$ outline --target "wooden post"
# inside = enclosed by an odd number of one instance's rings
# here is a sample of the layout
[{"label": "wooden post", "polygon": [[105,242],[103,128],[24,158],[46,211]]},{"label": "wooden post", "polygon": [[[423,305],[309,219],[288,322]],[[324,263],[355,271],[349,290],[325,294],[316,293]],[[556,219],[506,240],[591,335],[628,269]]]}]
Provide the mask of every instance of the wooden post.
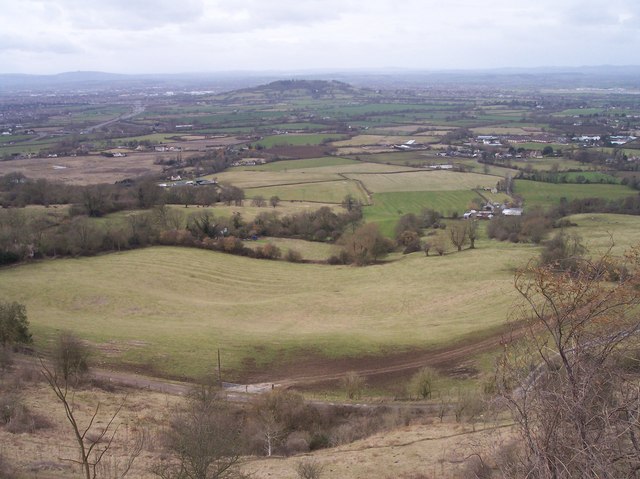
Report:
[{"label": "wooden post", "polygon": [[217,352],[218,371],[218,379],[220,387],[222,387],[221,369],[220,350],[218,347]]}]

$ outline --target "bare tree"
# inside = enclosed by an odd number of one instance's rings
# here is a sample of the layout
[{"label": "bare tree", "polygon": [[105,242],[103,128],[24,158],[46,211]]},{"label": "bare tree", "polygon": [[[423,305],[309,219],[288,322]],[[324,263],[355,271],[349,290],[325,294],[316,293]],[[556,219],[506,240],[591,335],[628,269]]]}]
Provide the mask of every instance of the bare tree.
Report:
[{"label": "bare tree", "polygon": [[274,208],[276,208],[280,202],[280,198],[276,195],[272,196],[271,196],[269,200],[270,205]]},{"label": "bare tree", "polygon": [[449,228],[448,227],[451,242],[457,249],[457,251],[461,251],[463,246],[467,243],[467,224],[463,222],[456,222],[458,223],[451,224]]},{"label": "bare tree", "polygon": [[345,374],[343,380],[343,384],[345,389],[345,393],[348,399],[358,399],[361,397],[365,382],[363,378],[355,371],[350,371]]},{"label": "bare tree", "polygon": [[[124,404],[124,400],[109,418],[103,427],[97,427],[101,404],[97,404],[95,409],[88,421],[85,425],[81,425],[76,409],[75,398],[75,388],[77,380],[77,375],[70,374],[65,377],[49,366],[41,359],[41,373],[63,407],[68,422],[71,428],[78,447],[79,459],[65,459],[68,461],[77,464],[81,467],[85,479],[95,479],[100,476],[98,467],[105,456],[112,446],[119,426],[115,422]],[[141,452],[143,444],[142,436],[133,448],[123,470],[119,475],[121,479],[127,475],[134,461]]]},{"label": "bare tree", "polygon": [[266,201],[264,197],[260,195],[258,195],[253,198],[251,202],[251,205],[257,207],[265,207],[266,205]]},{"label": "bare tree", "polygon": [[467,222],[467,236],[470,244],[469,249],[475,249],[475,242],[477,238],[478,234],[478,219],[470,218]]},{"label": "bare tree", "polygon": [[516,274],[515,285],[524,300],[516,317],[525,328],[527,341],[513,342],[502,360],[497,382],[517,423],[522,442],[522,454],[517,466],[508,471],[508,477],[553,478],[604,478],[637,477],[640,470],[640,389],[638,385],[638,345],[636,335],[640,329],[637,307],[640,302],[640,251],[637,247],[628,254],[623,262],[615,260],[608,254],[596,261],[581,259],[576,268],[558,273],[554,265],[530,266]]},{"label": "bare tree", "polygon": [[186,405],[175,412],[167,437],[167,445],[172,457],[156,465],[153,469],[154,473],[164,479],[215,479],[233,477],[236,472],[234,468],[240,459],[240,423],[231,413],[227,403],[213,386],[204,386],[195,390],[189,395]]}]

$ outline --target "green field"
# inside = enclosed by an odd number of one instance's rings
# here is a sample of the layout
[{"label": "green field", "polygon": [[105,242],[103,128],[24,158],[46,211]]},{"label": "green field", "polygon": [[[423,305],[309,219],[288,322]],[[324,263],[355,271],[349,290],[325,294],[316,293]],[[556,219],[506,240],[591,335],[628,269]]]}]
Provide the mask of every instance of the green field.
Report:
[{"label": "green field", "polygon": [[374,222],[380,225],[381,231],[388,236],[393,236],[396,223],[401,215],[409,213],[419,214],[424,208],[429,208],[448,216],[455,212],[461,215],[468,209],[472,200],[479,197],[474,191],[468,190],[460,191],[429,191],[376,193],[373,197],[373,205],[363,209],[366,222]]},{"label": "green field", "polygon": [[513,299],[512,270],[535,252],[533,248],[487,241],[478,243],[478,250],[427,259],[422,253],[403,257],[400,261],[366,268],[338,267],[257,260],[201,250],[159,247],[89,258],[44,261],[0,271],[0,293],[26,305],[37,347],[46,347],[59,330],[72,330],[96,346],[100,363],[126,363],[163,374],[198,376],[211,370],[217,348],[221,349],[224,371],[229,379],[310,353],[330,357],[383,353],[391,348],[433,347],[502,325]]},{"label": "green field", "polygon": [[546,208],[559,205],[560,199],[564,197],[568,200],[596,197],[608,200],[615,200],[638,194],[637,191],[625,186],[620,185],[598,184],[557,184],[537,182],[525,180],[516,180],[515,185],[514,192],[522,196],[525,202],[525,207],[539,206]]}]

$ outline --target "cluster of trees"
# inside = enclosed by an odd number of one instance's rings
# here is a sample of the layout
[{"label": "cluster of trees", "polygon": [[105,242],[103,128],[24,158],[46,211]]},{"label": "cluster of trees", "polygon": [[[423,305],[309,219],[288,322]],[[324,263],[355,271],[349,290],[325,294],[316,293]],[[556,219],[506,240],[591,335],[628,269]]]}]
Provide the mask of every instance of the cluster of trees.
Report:
[{"label": "cluster of trees", "polygon": [[[573,183],[580,184],[588,184],[592,182],[588,177],[580,174],[578,174],[573,177],[568,174],[572,172],[560,172],[552,170],[548,171],[526,170],[526,169],[518,172],[515,178],[543,182],[559,184]],[[596,183],[603,184],[618,184],[618,180],[613,177],[609,177],[599,176]]]},{"label": "cluster of trees", "polygon": [[135,180],[125,180],[115,184],[79,185],[71,185],[40,179],[32,180],[19,173],[11,173],[0,177],[0,205],[5,208],[12,207],[22,207],[28,205],[73,205],[76,213],[95,217],[99,217],[113,212],[130,209],[149,208],[153,206],[167,204],[196,205],[207,206],[220,202],[241,204],[245,194],[241,189],[228,185],[185,186],[167,189],[159,187],[157,178],[143,178]]},{"label": "cluster of trees", "polygon": [[251,224],[250,235],[298,238],[312,241],[329,242],[334,242],[349,228],[353,229],[362,219],[362,210],[357,206],[337,214],[328,207],[322,207],[316,210],[283,216],[274,211],[269,211],[258,214],[256,218]]},{"label": "cluster of trees", "polygon": [[[444,255],[450,244],[459,251],[468,244],[470,249],[474,249],[478,233],[478,227],[477,220],[473,219],[453,222],[448,226],[441,221],[442,215],[437,211],[430,209],[425,209],[418,215],[411,213],[402,216],[396,226],[396,240],[397,246],[403,248],[404,254],[423,250],[428,257],[431,250],[440,255]],[[426,229],[430,229],[425,239],[421,239]]]},{"label": "cluster of trees", "polygon": [[[350,227],[354,231],[361,219],[361,208],[356,208],[338,214],[326,206],[317,210],[288,215],[280,215],[275,211],[265,211],[251,221],[246,221],[238,212],[229,218],[215,216],[210,210],[197,210],[187,215],[184,210],[161,205],[142,212],[131,213],[123,218],[116,218],[98,223],[87,216],[70,216],[62,214],[30,214],[27,210],[13,208],[0,210],[0,264],[8,264],[32,258],[91,255],[107,251],[118,251],[158,244],[198,247],[263,258],[278,259],[282,253],[273,245],[256,249],[245,247],[241,239],[263,236],[302,238],[308,240],[334,242]],[[293,261],[300,261],[299,255],[294,252],[285,256]]]},{"label": "cluster of trees", "polygon": [[498,215],[493,217],[489,222],[487,226],[487,234],[489,238],[496,239],[500,241],[510,241],[515,243],[522,242],[530,242],[538,244],[542,241],[553,227],[556,219],[542,210],[537,209],[533,209],[521,216],[506,216]]}]

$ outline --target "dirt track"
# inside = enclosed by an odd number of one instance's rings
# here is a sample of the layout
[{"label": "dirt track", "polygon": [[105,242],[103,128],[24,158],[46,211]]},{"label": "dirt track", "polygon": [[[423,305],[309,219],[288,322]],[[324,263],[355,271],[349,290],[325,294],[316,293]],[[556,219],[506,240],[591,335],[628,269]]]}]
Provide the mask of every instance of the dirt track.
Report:
[{"label": "dirt track", "polygon": [[[293,365],[287,365],[280,369],[277,377],[267,377],[261,373],[259,380],[244,384],[225,384],[225,388],[230,395],[232,400],[243,401],[247,400],[247,394],[263,392],[274,387],[311,387],[315,385],[340,381],[343,377],[346,371],[355,371],[369,381],[377,381],[409,374],[422,367],[429,366],[445,369],[453,367],[468,360],[475,355],[496,349],[502,345],[507,337],[511,338],[521,336],[525,330],[521,329],[500,331],[478,341],[468,340],[448,347],[430,351],[413,351],[394,355],[345,359],[329,361],[324,358],[312,358],[306,361],[298,361]],[[125,371],[119,371],[93,368],[93,376],[97,379],[118,385],[177,395],[184,395],[193,387],[193,383],[151,377]],[[17,361],[19,365],[39,368],[38,359],[22,355]]]},{"label": "dirt track", "polygon": [[[344,377],[345,372],[354,371],[371,382],[384,382],[389,379],[412,374],[417,370],[425,366],[433,367],[444,370],[450,370],[467,361],[477,354],[495,350],[509,340],[520,337],[524,334],[525,330],[521,328],[506,328],[480,340],[468,339],[447,347],[430,350],[417,350],[396,354],[390,353],[384,356],[378,356],[342,359],[330,361],[325,358],[311,359],[291,365],[281,379],[272,381],[283,387],[291,387],[339,381]],[[268,378],[260,378],[263,382]]]}]

